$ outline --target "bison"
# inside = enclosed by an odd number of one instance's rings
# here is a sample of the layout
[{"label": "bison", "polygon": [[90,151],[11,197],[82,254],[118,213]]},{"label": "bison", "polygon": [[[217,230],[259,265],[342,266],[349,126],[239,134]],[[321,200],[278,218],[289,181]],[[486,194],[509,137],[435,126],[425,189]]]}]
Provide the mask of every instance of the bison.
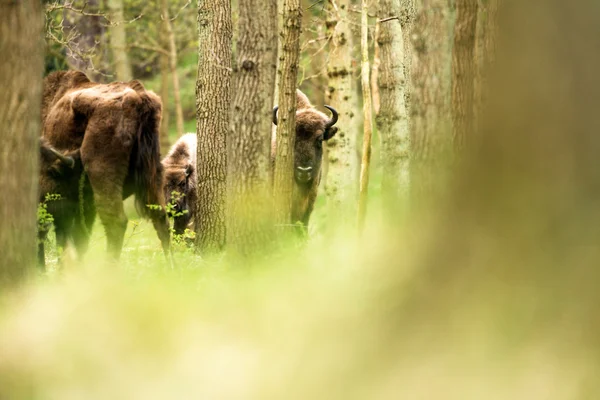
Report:
[{"label": "bison", "polygon": [[[165,179],[164,184],[164,193],[167,204],[173,204],[176,215],[174,218],[174,233],[178,235],[183,234],[185,230],[193,220],[197,202],[197,185],[196,164],[197,138],[195,133],[189,133],[182,136],[171,148],[168,154],[162,161]],[[176,197],[172,197],[174,192],[177,192]]]},{"label": "bison", "polygon": [[[338,129],[334,126],[338,120],[338,112],[332,107],[327,105],[323,106],[332,112],[331,118],[318,110],[312,105],[306,95],[297,89],[296,131],[294,153],[294,186],[291,215],[291,223],[300,222],[304,227],[308,226],[309,219],[314,207],[321,176],[321,169],[323,150],[323,143],[333,137]],[[273,109],[273,123],[277,126],[277,117],[278,105]],[[274,160],[276,140],[272,149],[272,157]]]},{"label": "bison", "polygon": [[42,200],[46,194],[59,194],[61,199],[50,202],[49,208],[53,214],[58,244],[62,246],[68,237],[73,240],[80,254],[85,251],[89,237],[88,233],[97,211],[106,232],[108,251],[114,259],[118,259],[121,252],[127,221],[122,201],[134,193],[136,207],[141,216],[151,218],[166,255],[170,250],[170,238],[162,188],[163,173],[160,161],[158,130],[161,118],[162,102],[152,91],[146,91],[141,83],[137,81],[102,84],[91,82],[86,75],[78,71],[59,71],[45,77],[42,104],[42,119],[43,127],[41,149],[40,182],[40,195]]}]

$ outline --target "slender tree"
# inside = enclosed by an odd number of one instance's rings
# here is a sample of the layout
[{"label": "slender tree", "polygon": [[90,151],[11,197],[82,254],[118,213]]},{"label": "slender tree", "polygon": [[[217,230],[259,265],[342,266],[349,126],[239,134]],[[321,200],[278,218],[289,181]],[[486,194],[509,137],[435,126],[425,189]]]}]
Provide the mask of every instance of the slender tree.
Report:
[{"label": "slender tree", "polygon": [[454,134],[454,144],[457,149],[461,149],[467,140],[472,137],[475,117],[474,90],[476,67],[475,50],[478,3],[472,0],[456,0],[455,4],[456,10],[456,18],[454,28],[454,42],[452,52],[452,114]]},{"label": "slender tree", "polygon": [[362,58],[361,77],[363,101],[364,129],[362,158],[360,174],[360,189],[358,211],[358,228],[362,231],[365,222],[370,169],[371,151],[372,123],[372,103],[370,87],[370,75],[368,36],[368,4],[367,0],[362,0],[361,9],[361,54]]},{"label": "slender tree", "polygon": [[163,24],[166,37],[166,41],[168,52],[168,61],[173,87],[173,93],[176,121],[177,134],[180,136],[184,134],[184,121],[181,100],[181,94],[179,81],[179,77],[177,71],[177,49],[175,39],[175,35],[172,28],[169,11],[169,0],[161,0],[161,17]]},{"label": "slender tree", "polygon": [[299,58],[299,44],[302,16],[302,10],[300,0],[283,0],[282,9],[281,53],[279,58],[278,71],[279,78],[278,99],[278,121],[276,135],[276,152],[273,185],[275,204],[274,208],[276,223],[281,226],[285,226],[290,223],[293,186],[294,152],[296,109],[296,92]]},{"label": "slender tree", "polygon": [[450,102],[451,54],[450,50],[451,24],[447,0],[420,0],[412,30],[413,59],[411,68],[412,76],[411,111],[412,146],[410,170],[411,194],[415,204],[425,206],[429,203],[440,199],[450,166],[452,151],[452,137],[450,111]]},{"label": "slender tree", "polygon": [[405,75],[406,65],[404,37],[404,33],[398,16],[401,12],[401,0],[380,0],[377,15],[381,22],[376,40],[379,46],[380,57],[379,78],[378,84],[380,93],[380,109],[376,120],[379,134],[381,138],[382,191],[385,209],[388,213],[396,209],[403,195],[408,194],[409,156],[409,148],[410,140],[406,98],[407,84]]},{"label": "slender tree", "polygon": [[270,219],[271,183],[270,179],[271,159],[271,133],[277,58],[277,0],[240,0],[237,51],[237,62],[233,100],[232,128],[228,140],[228,194],[227,237],[228,249],[241,255],[249,255],[265,247],[271,239],[273,231]]},{"label": "slender tree", "polygon": [[330,0],[327,24],[331,36],[329,62],[327,67],[328,81],[327,103],[339,111],[340,120],[338,133],[331,139],[327,143],[328,168],[327,173],[327,184],[325,188],[325,192],[328,198],[330,212],[333,213],[354,204],[357,192],[358,163],[356,138],[358,133],[357,124],[357,115],[353,61],[353,38],[350,20],[350,0]]},{"label": "slender tree", "polygon": [[0,93],[0,118],[3,127],[0,131],[0,139],[3,144],[0,153],[0,185],[6,195],[0,203],[0,247],[2,254],[0,258],[0,288],[16,284],[24,279],[35,264],[37,228],[36,219],[39,149],[41,93],[43,68],[42,27],[42,14],[41,3],[36,0],[24,0],[16,2],[0,1],[0,52],[5,58],[5,62],[0,62],[0,83],[3,89]]},{"label": "slender tree", "polygon": [[109,9],[111,24],[109,25],[110,41],[110,46],[113,57],[114,70],[118,81],[128,81],[132,79],[132,74],[131,67],[127,51],[127,45],[123,7],[123,0],[108,0],[107,5]]},{"label": "slender tree", "polygon": [[[164,155],[167,153],[170,146],[169,129],[170,117],[169,108],[169,74],[170,70],[169,63],[169,55],[167,51],[161,51],[159,55],[159,65],[161,78],[160,95],[163,100],[163,110],[160,129],[160,140],[161,154]],[[162,49],[168,48],[168,38],[166,25],[166,21],[163,20],[161,26],[159,33],[160,44]]]},{"label": "slender tree", "polygon": [[198,142],[197,153],[198,205],[195,217],[196,225],[196,245],[198,250],[205,252],[213,252],[222,249],[225,243],[226,234],[225,215],[227,160],[226,137],[229,126],[231,95],[230,91],[232,47],[232,26],[230,0],[198,0],[198,23],[199,31],[198,68],[196,88],[196,109]]}]

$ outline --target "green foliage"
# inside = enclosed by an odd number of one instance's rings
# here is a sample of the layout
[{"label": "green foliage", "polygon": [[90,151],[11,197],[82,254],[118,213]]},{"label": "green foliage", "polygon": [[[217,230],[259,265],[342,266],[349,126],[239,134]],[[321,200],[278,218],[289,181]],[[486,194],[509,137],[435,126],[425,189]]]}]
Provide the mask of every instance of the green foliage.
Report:
[{"label": "green foliage", "polygon": [[[186,195],[177,191],[171,191],[171,200],[165,206],[166,213],[169,219],[170,231],[172,240],[175,250],[180,250],[189,249],[195,238],[195,232],[186,228],[183,234],[176,234],[173,225],[174,219],[185,215],[189,212],[188,210],[178,211],[176,209],[176,204]],[[161,210],[161,205],[147,205],[148,208],[152,210]]]},{"label": "green foliage", "polygon": [[37,215],[38,226],[38,230],[48,230],[50,225],[55,221],[51,213],[48,212],[48,202],[60,200],[62,198],[60,194],[46,194],[44,201],[38,204]]}]

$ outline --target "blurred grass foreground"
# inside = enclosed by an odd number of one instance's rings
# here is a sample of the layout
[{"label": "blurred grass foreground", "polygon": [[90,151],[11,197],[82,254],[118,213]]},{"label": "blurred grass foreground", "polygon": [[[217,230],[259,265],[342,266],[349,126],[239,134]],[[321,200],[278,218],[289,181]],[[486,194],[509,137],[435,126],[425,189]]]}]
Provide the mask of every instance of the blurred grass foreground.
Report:
[{"label": "blurred grass foreground", "polygon": [[359,240],[355,236],[334,231],[250,265],[232,265],[226,260],[203,260],[185,252],[178,254],[178,269],[166,269],[148,226],[130,236],[120,267],[98,263],[92,251],[87,262],[34,281],[17,291],[2,297],[0,308],[0,399],[438,399],[534,399],[555,400],[600,398],[598,333],[600,261],[600,112],[600,5],[593,1],[532,0],[527,2],[504,2],[495,75],[490,80],[488,112],[442,200],[412,214],[409,222],[398,223],[389,215],[383,225],[372,215],[367,233]]}]

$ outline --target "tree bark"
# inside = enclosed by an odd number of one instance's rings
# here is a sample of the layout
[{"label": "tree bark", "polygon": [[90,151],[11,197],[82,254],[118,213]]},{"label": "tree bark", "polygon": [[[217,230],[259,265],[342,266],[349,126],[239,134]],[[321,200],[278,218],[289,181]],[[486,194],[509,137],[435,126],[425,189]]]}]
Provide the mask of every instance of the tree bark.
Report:
[{"label": "tree bark", "polygon": [[196,225],[196,247],[200,252],[214,252],[222,249],[225,243],[226,235],[225,215],[227,159],[226,136],[229,128],[231,96],[230,86],[231,76],[232,34],[231,7],[229,0],[199,0],[198,5],[199,46],[198,53],[198,68],[196,88],[196,106],[198,145],[197,150],[198,204],[195,217]]},{"label": "tree bark", "polygon": [[368,4],[367,0],[362,0],[361,15],[361,50],[362,60],[361,75],[363,102],[364,126],[362,160],[360,174],[360,186],[358,210],[358,226],[359,232],[363,231],[365,222],[368,192],[371,152],[372,120],[372,103],[370,87],[370,78],[369,74],[370,70],[369,59],[368,36]]},{"label": "tree bark", "polygon": [[404,46],[404,75],[406,84],[405,87],[405,96],[406,113],[408,117],[409,130],[410,130],[411,116],[411,102],[412,80],[412,68],[411,70],[413,53],[411,35],[412,37],[412,29],[416,13],[416,9],[415,0],[400,0],[400,9],[399,18],[401,26]]},{"label": "tree bark", "polygon": [[[376,120],[381,141],[382,187],[382,201],[387,215],[392,215],[397,209],[400,201],[408,194],[409,176],[409,150],[410,142],[408,118],[406,101],[407,81],[405,77],[406,64],[404,34],[400,20],[393,19],[380,23],[379,34],[376,39],[379,45],[381,63],[379,69],[380,110]],[[382,20],[401,14],[400,0],[380,0],[377,17]]]},{"label": "tree bark", "polygon": [[328,26],[331,33],[329,63],[327,68],[328,82],[327,102],[339,112],[340,121],[337,134],[327,142],[328,168],[325,192],[328,199],[328,210],[330,216],[339,213],[353,215],[357,193],[357,178],[359,174],[356,137],[358,132],[355,99],[355,83],[353,77],[353,59],[352,55],[353,39],[350,23],[351,17],[349,13],[350,0],[330,0]]},{"label": "tree bark", "polygon": [[[278,114],[278,122],[276,134],[276,153],[273,185],[275,204],[274,208],[276,223],[280,226],[284,227],[290,224],[293,187],[294,154],[296,110],[296,92],[299,57],[299,42],[301,29],[302,11],[300,0],[283,0],[282,6],[283,22],[281,36],[281,53],[279,57],[278,73],[279,77],[278,102],[279,107]],[[281,229],[282,232],[288,229]]]},{"label": "tree bark", "polygon": [[107,3],[110,13],[111,25],[109,25],[110,39],[110,46],[113,57],[114,71],[116,75],[116,79],[120,81],[128,81],[132,79],[132,74],[131,67],[127,52],[127,46],[123,6],[123,0],[108,0]]},{"label": "tree bark", "polygon": [[491,0],[479,3],[477,19],[477,32],[475,49],[476,71],[474,94],[475,112],[475,126],[479,126],[479,120],[482,118],[481,113],[483,112],[487,94],[485,90],[490,69],[494,63],[496,50],[497,22],[497,15],[500,0]]},{"label": "tree bark", "polygon": [[181,94],[179,81],[179,77],[177,71],[177,50],[175,41],[175,37],[170,19],[168,0],[161,0],[161,17],[163,21],[165,30],[168,48],[168,61],[172,80],[176,121],[177,135],[182,136],[184,132],[184,123],[183,112],[181,102]]},{"label": "tree bark", "polygon": [[277,56],[277,0],[240,0],[237,51],[237,64],[233,102],[232,127],[228,141],[228,196],[227,235],[228,251],[243,256],[250,256],[265,248],[272,239],[273,231],[273,223],[270,219],[271,213],[271,182],[270,178],[271,160],[271,135]]},{"label": "tree bark", "polygon": [[36,210],[38,202],[38,167],[41,109],[41,97],[43,66],[42,27],[42,13],[41,2],[34,0],[24,0],[16,2],[0,2],[0,52],[6,60],[0,63],[0,120],[2,124],[0,135],[2,146],[0,153],[0,185],[5,195],[0,203],[0,248],[2,252],[0,259],[0,288],[6,288],[22,282],[31,271],[35,264],[37,231]]},{"label": "tree bark", "polygon": [[410,170],[411,196],[414,205],[425,206],[440,199],[443,195],[445,183],[452,161],[452,133],[450,111],[451,56],[450,51],[451,26],[447,0],[421,0],[418,9],[412,31],[413,59],[412,64],[411,125],[412,133],[411,142],[412,146]]},{"label": "tree bark", "polygon": [[476,65],[475,52],[475,45],[478,3],[472,0],[456,0],[456,17],[454,29],[454,43],[452,53],[452,114],[454,134],[454,145],[457,150],[461,150],[464,146],[466,141],[472,138],[474,128],[475,110],[474,98]]},{"label": "tree bark", "polygon": [[[163,103],[163,110],[160,128],[160,140],[161,154],[165,156],[170,147],[169,128],[170,117],[169,106],[169,73],[170,69],[169,64],[169,57],[167,53],[160,52],[159,57],[159,62],[161,78],[160,93]],[[160,31],[160,44],[163,48],[167,48],[168,44],[166,22],[162,20],[162,25]]]}]

